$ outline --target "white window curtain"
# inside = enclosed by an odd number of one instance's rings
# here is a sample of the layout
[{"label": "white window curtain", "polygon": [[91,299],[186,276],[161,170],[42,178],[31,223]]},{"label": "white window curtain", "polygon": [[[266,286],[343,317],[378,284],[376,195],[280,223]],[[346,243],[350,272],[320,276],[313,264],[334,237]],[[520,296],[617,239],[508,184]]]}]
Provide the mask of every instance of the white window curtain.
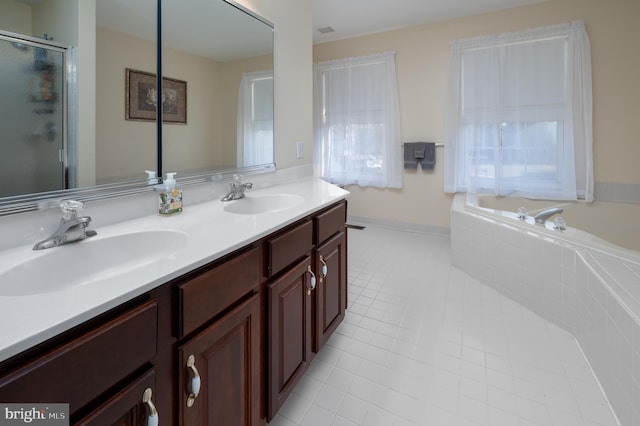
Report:
[{"label": "white window curtain", "polygon": [[400,125],[394,52],[386,52],[381,54],[337,60],[319,63],[314,66],[314,167],[317,174],[337,184],[398,188],[402,187],[402,173]]},{"label": "white window curtain", "polygon": [[237,123],[237,167],[243,167],[274,162],[273,141],[273,71],[260,71],[243,74],[241,81],[239,92]]},{"label": "white window curtain", "polygon": [[592,98],[590,44],[583,22],[577,22],[535,29],[524,32],[452,41],[446,114],[445,192],[479,192],[561,200],[581,198],[593,201],[592,130]]}]

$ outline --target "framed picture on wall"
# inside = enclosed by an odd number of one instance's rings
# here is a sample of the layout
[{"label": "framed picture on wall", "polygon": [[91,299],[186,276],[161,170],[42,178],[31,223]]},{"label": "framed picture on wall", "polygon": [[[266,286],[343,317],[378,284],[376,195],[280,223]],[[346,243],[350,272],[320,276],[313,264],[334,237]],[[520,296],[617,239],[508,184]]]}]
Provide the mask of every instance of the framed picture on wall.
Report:
[{"label": "framed picture on wall", "polygon": [[[127,68],[125,79],[126,92],[125,97],[125,120],[155,121],[158,98],[156,84],[156,74]],[[187,123],[187,82],[170,78],[164,76],[163,80],[161,97],[164,123]]]}]

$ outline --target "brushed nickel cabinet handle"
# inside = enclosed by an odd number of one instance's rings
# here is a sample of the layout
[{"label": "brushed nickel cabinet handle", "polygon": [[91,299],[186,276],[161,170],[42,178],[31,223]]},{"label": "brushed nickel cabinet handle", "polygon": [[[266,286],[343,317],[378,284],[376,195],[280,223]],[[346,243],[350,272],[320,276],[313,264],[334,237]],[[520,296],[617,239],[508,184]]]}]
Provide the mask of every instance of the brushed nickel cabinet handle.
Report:
[{"label": "brushed nickel cabinet handle", "polygon": [[158,426],[159,422],[159,418],[157,410],[152,400],[152,388],[147,388],[143,393],[142,402],[148,407],[149,413],[147,423],[148,426]]},{"label": "brushed nickel cabinet handle", "polygon": [[307,269],[307,271],[311,276],[311,280],[310,278],[309,283],[307,286],[307,295],[311,295],[312,291],[315,289],[316,285],[316,277],[312,269],[310,264]]},{"label": "brushed nickel cabinet handle", "polygon": [[201,386],[201,379],[198,370],[195,365],[195,355],[189,355],[186,365],[190,370],[192,377],[190,387],[190,392],[187,398],[187,407],[192,407],[195,402],[195,400],[199,394]]},{"label": "brushed nickel cabinet handle", "polygon": [[319,277],[320,283],[322,283],[324,279],[325,278],[326,278],[328,271],[328,267],[322,255],[319,256],[319,260],[322,264],[321,271],[321,273]]}]

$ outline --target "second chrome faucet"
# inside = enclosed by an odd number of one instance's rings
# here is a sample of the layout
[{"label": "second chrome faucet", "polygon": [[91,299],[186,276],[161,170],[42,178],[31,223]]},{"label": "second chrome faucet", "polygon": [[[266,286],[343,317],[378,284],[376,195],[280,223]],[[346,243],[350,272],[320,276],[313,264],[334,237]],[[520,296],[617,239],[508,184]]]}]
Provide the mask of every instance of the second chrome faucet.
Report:
[{"label": "second chrome faucet", "polygon": [[242,183],[242,177],[238,175],[234,175],[234,181],[230,185],[230,192],[225,195],[221,200],[223,202],[241,199],[245,197],[245,190],[252,188],[253,184],[251,183]]}]

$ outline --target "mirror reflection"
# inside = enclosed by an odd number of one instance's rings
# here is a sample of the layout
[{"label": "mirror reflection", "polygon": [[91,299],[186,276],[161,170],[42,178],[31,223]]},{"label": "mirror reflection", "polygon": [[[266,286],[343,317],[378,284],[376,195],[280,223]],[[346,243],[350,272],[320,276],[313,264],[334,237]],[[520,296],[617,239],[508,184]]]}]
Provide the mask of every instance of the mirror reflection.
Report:
[{"label": "mirror reflection", "polygon": [[65,172],[64,153],[67,147],[64,105],[67,104],[65,85],[65,64],[69,53],[67,49],[47,41],[27,40],[7,34],[0,34],[0,73],[4,86],[0,100],[0,108],[2,120],[2,128],[0,144],[0,175],[13,184],[0,186],[0,197],[63,189],[68,187],[68,176]]},{"label": "mirror reflection", "polygon": [[[0,42],[0,68],[3,78],[0,84],[0,178],[13,184],[3,186],[0,193],[0,213],[14,211],[15,203],[36,208],[38,199],[61,196],[59,191],[93,189],[116,191],[124,185],[143,188],[147,183],[145,170],[159,170],[158,134],[155,120],[140,116],[125,94],[130,85],[143,84],[128,77],[128,71],[156,74],[157,0],[1,0],[0,5],[0,31],[5,37]],[[173,92],[180,94],[184,83],[185,105],[182,110],[165,98],[165,112],[183,113],[184,117],[163,125],[163,170],[185,174],[226,170],[273,163],[273,26],[222,0],[164,0],[164,22],[163,35],[164,77],[174,80]],[[9,130],[12,124],[21,124],[21,128]]]},{"label": "mirror reflection", "polygon": [[134,106],[129,104],[126,94],[129,82],[127,70],[131,69],[154,75],[157,70],[157,47],[156,43],[157,25],[156,0],[96,0],[97,23],[96,38],[96,183],[101,184],[133,179],[142,179],[146,176],[145,170],[156,170],[158,145],[155,111],[151,111],[148,119],[130,119],[127,112]]},{"label": "mirror reflection", "polygon": [[273,27],[233,5],[221,0],[162,0],[162,77],[186,82],[186,123],[165,123],[162,130],[163,168],[165,172],[178,172],[178,176],[205,171],[225,170],[273,163]]},{"label": "mirror reflection", "polygon": [[[156,169],[157,144],[154,122],[134,125],[125,121],[125,67],[156,70],[156,2],[152,0],[123,1],[119,0],[2,0],[0,6],[0,73],[3,77],[0,83],[0,178],[13,183],[0,188],[0,202],[6,197],[21,196],[59,190],[91,187],[105,183],[125,182],[146,177],[144,169]],[[127,3],[136,3],[133,10]]]}]

